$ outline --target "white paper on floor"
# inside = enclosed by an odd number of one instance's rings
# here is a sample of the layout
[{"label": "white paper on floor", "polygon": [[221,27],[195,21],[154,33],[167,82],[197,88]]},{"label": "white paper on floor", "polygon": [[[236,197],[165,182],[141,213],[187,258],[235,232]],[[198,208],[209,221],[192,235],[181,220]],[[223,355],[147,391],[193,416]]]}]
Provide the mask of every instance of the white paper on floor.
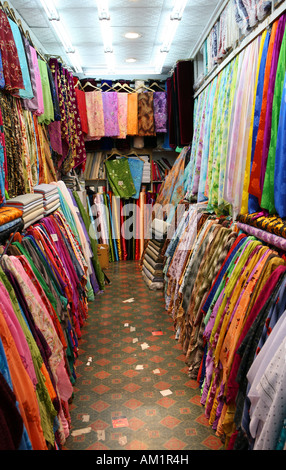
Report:
[{"label": "white paper on floor", "polygon": [[82,421],[85,422],[89,422],[90,418],[90,415],[83,415],[82,417]]},{"label": "white paper on floor", "polygon": [[127,444],[127,437],[125,436],[123,436],[119,438],[119,444],[123,446]]},{"label": "white paper on floor", "polygon": [[82,434],[86,434],[92,431],[92,428],[91,427],[87,427],[87,428],[80,429],[78,430],[72,431],[71,435],[75,437],[76,436],[78,436]]},{"label": "white paper on floor", "polygon": [[128,299],[122,302],[125,303],[130,303],[134,302],[135,299],[133,298],[129,298],[131,299]]},{"label": "white paper on floor", "polygon": [[129,325],[129,323],[126,323],[125,322],[124,327],[128,327]]},{"label": "white paper on floor", "polygon": [[147,343],[142,343],[141,346],[142,350],[146,349],[150,347]]},{"label": "white paper on floor", "polygon": [[156,374],[160,374],[160,370],[158,369],[156,369],[152,371],[154,372],[152,373]]},{"label": "white paper on floor", "polygon": [[130,328],[130,332],[135,332],[136,330],[136,328],[131,326]]},{"label": "white paper on floor", "polygon": [[99,441],[102,440],[100,441],[105,441],[105,431],[103,430],[98,430],[97,432],[97,436]]},{"label": "white paper on floor", "polygon": [[135,369],[136,370],[143,370],[144,368],[144,366],[142,365],[137,365]]},{"label": "white paper on floor", "polygon": [[159,392],[164,396],[167,396],[173,393],[168,389],[169,390],[164,390]]},{"label": "white paper on floor", "polygon": [[137,343],[138,342],[138,338],[134,338],[133,341],[133,343]]}]

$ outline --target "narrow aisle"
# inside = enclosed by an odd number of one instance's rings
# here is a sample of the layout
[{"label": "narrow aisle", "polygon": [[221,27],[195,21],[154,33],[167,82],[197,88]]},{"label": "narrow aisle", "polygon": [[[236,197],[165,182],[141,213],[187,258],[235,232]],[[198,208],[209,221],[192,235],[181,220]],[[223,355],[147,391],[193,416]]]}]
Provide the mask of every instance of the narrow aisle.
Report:
[{"label": "narrow aisle", "polygon": [[[70,407],[72,430],[65,447],[66,450],[214,450],[223,448],[220,440],[211,429],[204,415],[204,410],[200,403],[199,389],[196,382],[189,379],[181,347],[175,340],[172,322],[164,310],[163,292],[151,292],[145,284],[137,262],[129,261],[111,265],[108,274],[112,284],[106,288],[106,292],[97,298],[90,311],[79,346],[79,357],[77,363],[77,377],[73,401]],[[160,393],[169,390],[173,393],[165,396]],[[123,302],[134,297],[134,303]],[[162,330],[162,335],[154,335],[154,332]],[[145,343],[150,347],[145,349],[141,345]]]}]

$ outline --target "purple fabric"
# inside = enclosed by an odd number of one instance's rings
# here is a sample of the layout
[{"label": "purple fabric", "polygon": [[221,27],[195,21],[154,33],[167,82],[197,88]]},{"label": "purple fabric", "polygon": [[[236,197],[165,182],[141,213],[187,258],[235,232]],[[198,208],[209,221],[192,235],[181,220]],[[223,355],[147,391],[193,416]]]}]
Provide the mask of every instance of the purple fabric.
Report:
[{"label": "purple fabric", "polygon": [[154,92],[153,97],[154,118],[155,124],[155,132],[158,133],[167,133],[168,129],[167,128],[167,93],[165,92]]},{"label": "purple fabric", "polygon": [[249,234],[254,236],[259,239],[280,249],[285,251],[286,249],[286,239],[283,238],[268,232],[262,230],[255,227],[251,226],[238,222],[237,227],[241,230]]},{"label": "purple fabric", "polygon": [[102,95],[104,117],[105,133],[105,137],[116,137],[120,134],[118,118],[118,101],[117,92],[103,92]]},{"label": "purple fabric", "polygon": [[282,15],[279,20],[278,23],[273,50],[270,73],[269,83],[267,97],[267,106],[266,111],[265,126],[263,146],[261,166],[260,177],[260,188],[263,188],[264,184],[265,174],[267,163],[268,156],[271,137],[272,113],[272,109],[274,92],[276,75],[277,68],[280,50],[285,28],[286,15]]}]

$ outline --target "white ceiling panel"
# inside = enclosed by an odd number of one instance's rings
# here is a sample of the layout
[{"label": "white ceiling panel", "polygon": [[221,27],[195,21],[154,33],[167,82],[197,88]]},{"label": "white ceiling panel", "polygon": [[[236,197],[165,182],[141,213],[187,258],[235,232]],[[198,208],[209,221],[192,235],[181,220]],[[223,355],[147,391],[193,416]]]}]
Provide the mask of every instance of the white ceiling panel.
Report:
[{"label": "white ceiling panel", "polygon": [[[113,74],[117,75],[118,70],[128,68],[129,79],[139,78],[138,68],[144,73],[144,67],[150,75],[150,65],[154,66],[158,60],[157,53],[160,49],[164,34],[169,31],[166,25],[174,4],[174,0],[110,0],[105,2],[109,8],[113,54],[115,58],[116,70],[111,73],[106,69],[105,78],[112,78]],[[85,70],[92,68],[96,78],[96,67],[102,69],[106,67],[106,58],[101,31],[101,23],[98,17],[97,0],[53,0],[65,28],[75,49],[79,55],[84,77]],[[178,25],[170,50],[166,57],[162,72],[157,78],[165,78],[178,60],[186,60],[197,43],[203,31],[216,9],[222,4],[224,0],[188,0],[181,20]],[[46,15],[40,0],[10,0],[9,4],[32,32],[47,54],[61,56],[66,65],[71,65],[63,47]],[[135,40],[129,40],[124,37],[125,32],[134,31],[139,33],[140,37]],[[131,57],[137,59],[134,64],[126,65],[126,59]],[[132,72],[133,68],[136,72]]]}]

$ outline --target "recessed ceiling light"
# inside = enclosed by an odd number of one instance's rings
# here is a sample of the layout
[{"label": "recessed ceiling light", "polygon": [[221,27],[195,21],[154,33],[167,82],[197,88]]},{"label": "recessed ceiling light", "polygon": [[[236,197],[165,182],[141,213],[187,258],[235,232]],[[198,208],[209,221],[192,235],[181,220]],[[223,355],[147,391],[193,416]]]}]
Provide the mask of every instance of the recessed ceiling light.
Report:
[{"label": "recessed ceiling light", "polygon": [[126,59],[126,62],[131,63],[133,63],[137,61],[137,59],[135,58],[130,58]]},{"label": "recessed ceiling light", "polygon": [[138,33],[134,32],[129,32],[125,34],[125,37],[129,39],[135,39],[140,37],[142,36]]}]

